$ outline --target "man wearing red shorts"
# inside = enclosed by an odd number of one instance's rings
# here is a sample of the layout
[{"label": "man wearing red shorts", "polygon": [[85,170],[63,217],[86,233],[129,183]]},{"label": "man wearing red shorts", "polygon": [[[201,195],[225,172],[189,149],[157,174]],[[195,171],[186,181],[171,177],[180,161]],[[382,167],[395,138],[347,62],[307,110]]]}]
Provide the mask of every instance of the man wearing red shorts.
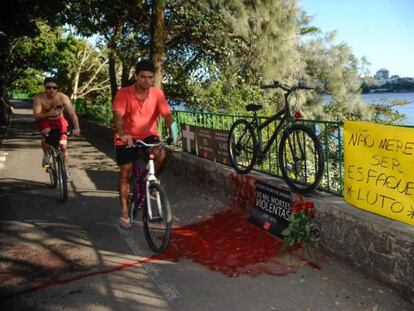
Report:
[{"label": "man wearing red shorts", "polygon": [[[78,118],[75,112],[71,102],[68,96],[61,92],[58,92],[58,86],[57,81],[53,78],[49,77],[44,80],[45,91],[33,98],[33,118],[38,122],[39,129],[42,134],[48,133],[53,128],[57,128],[62,132],[67,132],[68,128],[68,121],[64,118],[63,113],[65,109],[71,119],[74,127],[73,132],[77,137],[80,133]],[[44,154],[42,161],[42,165],[46,165],[49,161],[48,146],[45,141],[45,137],[42,137],[41,144]],[[60,138],[60,142],[65,157],[65,161],[67,164],[68,159],[67,136],[63,133]]]},{"label": "man wearing red shorts", "polygon": [[[127,145],[132,145],[134,139],[144,140],[149,143],[159,141],[160,137],[158,133],[157,124],[157,120],[160,115],[164,118],[165,123],[172,134],[171,127],[173,120],[171,109],[162,90],[157,88],[153,87],[155,66],[149,60],[144,60],[137,63],[135,67],[135,82],[133,85],[120,89],[117,93],[113,103],[113,119],[116,132],[115,137],[116,157],[117,163],[120,167],[119,180],[119,191],[121,210],[120,227],[126,229],[131,229],[131,221],[128,214],[128,197],[130,190],[130,179],[132,174],[133,162],[138,158],[138,152],[137,148],[128,148]],[[156,170],[161,167],[165,158],[165,151],[161,149],[154,160]],[[120,137],[120,141],[116,140]]]}]

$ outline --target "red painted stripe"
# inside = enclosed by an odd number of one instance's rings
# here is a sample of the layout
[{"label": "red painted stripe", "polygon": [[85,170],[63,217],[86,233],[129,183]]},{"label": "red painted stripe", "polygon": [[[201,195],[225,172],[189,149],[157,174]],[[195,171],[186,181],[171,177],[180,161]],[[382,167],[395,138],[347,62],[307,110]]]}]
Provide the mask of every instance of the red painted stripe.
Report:
[{"label": "red painted stripe", "polygon": [[158,256],[153,256],[140,260],[135,261],[128,263],[124,263],[110,269],[95,271],[83,274],[78,275],[70,278],[58,280],[50,280],[33,287],[14,293],[4,296],[0,297],[0,300],[3,300],[22,295],[27,293],[36,291],[41,289],[45,289],[51,287],[65,284],[69,283],[86,278],[104,274],[111,273],[134,267],[138,265],[144,264],[146,263],[153,262],[161,258],[157,255]]}]

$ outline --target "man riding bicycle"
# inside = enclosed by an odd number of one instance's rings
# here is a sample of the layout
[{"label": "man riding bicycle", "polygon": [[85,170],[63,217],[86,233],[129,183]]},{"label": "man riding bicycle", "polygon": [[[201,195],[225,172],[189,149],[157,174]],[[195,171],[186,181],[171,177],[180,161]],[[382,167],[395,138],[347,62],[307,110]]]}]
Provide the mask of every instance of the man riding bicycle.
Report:
[{"label": "man riding bicycle", "polygon": [[[74,128],[72,132],[77,137],[80,133],[78,118],[75,112],[69,97],[63,93],[58,91],[58,85],[57,80],[51,77],[44,78],[45,91],[33,98],[33,118],[37,121],[40,133],[45,134],[49,133],[54,128],[58,128],[62,134],[61,133],[60,142],[64,154],[66,166],[68,162],[68,156],[67,137],[66,133],[68,129],[68,123],[63,114],[65,109],[72,121]],[[44,155],[43,156],[42,163],[43,167],[49,163],[49,155],[48,151],[49,147],[45,140],[45,136],[42,136],[41,143]]]},{"label": "man riding bicycle", "polygon": [[[119,191],[121,211],[120,223],[120,227],[124,229],[131,229],[131,220],[128,214],[128,198],[130,191],[130,180],[133,169],[133,163],[139,156],[139,150],[136,148],[129,148],[136,139],[142,140],[148,143],[153,143],[160,140],[157,127],[157,120],[160,115],[163,117],[171,135],[171,126],[173,123],[173,118],[171,109],[162,90],[153,86],[155,69],[153,63],[148,60],[143,60],[136,64],[134,73],[135,81],[133,85],[122,88],[117,92],[113,104],[113,120],[115,128],[115,135],[114,139],[116,150],[116,161],[120,168],[119,179]],[[155,152],[156,156],[154,160],[156,170],[160,169],[165,159],[165,152],[162,148]]]}]

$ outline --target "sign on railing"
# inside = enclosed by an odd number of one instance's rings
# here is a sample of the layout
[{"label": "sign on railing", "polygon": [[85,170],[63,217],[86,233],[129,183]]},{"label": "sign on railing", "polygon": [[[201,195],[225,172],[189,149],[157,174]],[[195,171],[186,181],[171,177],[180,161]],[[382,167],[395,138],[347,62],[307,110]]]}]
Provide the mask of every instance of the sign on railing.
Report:
[{"label": "sign on railing", "polygon": [[344,183],[344,197],[346,201],[355,206],[368,211],[393,219],[409,224],[414,225],[414,128],[382,125],[364,122],[346,121],[344,125],[344,150],[345,154],[344,169],[345,174]]},{"label": "sign on railing", "polygon": [[207,128],[184,124],[181,124],[183,149],[189,152],[197,155],[201,157],[227,165],[229,164],[229,161],[227,153],[227,143],[228,131]]}]

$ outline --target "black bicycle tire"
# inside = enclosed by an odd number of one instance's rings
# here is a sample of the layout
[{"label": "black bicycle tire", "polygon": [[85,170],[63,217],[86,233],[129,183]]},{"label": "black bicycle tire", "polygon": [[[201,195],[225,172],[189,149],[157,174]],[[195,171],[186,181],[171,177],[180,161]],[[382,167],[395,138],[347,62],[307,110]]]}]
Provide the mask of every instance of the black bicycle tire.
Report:
[{"label": "black bicycle tire", "polygon": [[[253,129],[249,122],[243,119],[240,119],[235,121],[230,129],[227,142],[227,148],[229,159],[231,165],[238,173],[242,174],[246,174],[250,172],[253,168],[256,163],[257,155],[258,157],[258,152],[257,139]],[[245,126],[253,140],[253,153],[249,165],[244,168],[244,169],[239,166],[233,154],[232,145],[232,137],[235,130],[241,123]]]},{"label": "black bicycle tire", "polygon": [[151,190],[155,188],[159,193],[162,206],[163,218],[166,219],[165,226],[165,230],[164,234],[163,239],[160,245],[154,242],[149,227],[150,223],[147,206],[146,202],[143,211],[143,225],[145,238],[147,243],[151,250],[158,254],[165,250],[170,242],[171,235],[172,217],[170,205],[167,197],[162,187],[158,184],[155,183],[151,185],[150,184]]},{"label": "black bicycle tire", "polygon": [[57,164],[59,173],[58,173],[60,181],[59,180],[59,185],[60,197],[62,202],[66,202],[68,198],[67,178],[65,166],[64,158],[62,153],[59,153],[57,157]]},{"label": "black bicycle tire", "polygon": [[[325,162],[321,144],[319,140],[313,130],[309,127],[305,125],[301,124],[293,124],[284,131],[280,141],[278,152],[278,156],[279,164],[281,170],[282,176],[284,180],[290,188],[294,191],[302,194],[306,194],[311,192],[315,190],[319,185],[322,179],[324,172],[324,164]],[[318,156],[317,167],[313,182],[309,184],[300,185],[292,179],[290,178],[285,166],[284,159],[284,150],[285,142],[288,138],[291,133],[298,132],[296,131],[301,131],[310,137],[314,144],[315,150]]]},{"label": "black bicycle tire", "polygon": [[49,152],[50,159],[49,164],[48,171],[51,184],[52,189],[53,188],[56,188],[58,183],[57,178],[56,159],[53,152]]}]

